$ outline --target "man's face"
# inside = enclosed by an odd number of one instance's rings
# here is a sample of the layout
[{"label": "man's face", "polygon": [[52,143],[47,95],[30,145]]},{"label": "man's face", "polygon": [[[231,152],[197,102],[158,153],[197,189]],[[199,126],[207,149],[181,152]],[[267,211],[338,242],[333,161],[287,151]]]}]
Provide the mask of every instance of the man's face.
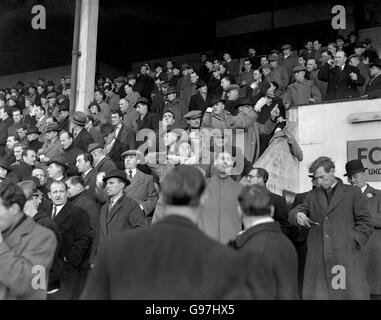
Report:
[{"label": "man's face", "polygon": [[20,139],[24,139],[24,138],[26,135],[27,130],[22,129],[24,128],[19,128],[18,130],[17,128],[17,133],[20,138]]},{"label": "man's face", "polygon": [[351,176],[348,176],[348,182],[352,185],[361,188],[365,186],[366,184],[365,173],[364,171],[355,174]]},{"label": "man's face", "polygon": [[163,135],[163,141],[165,146],[169,146],[176,142],[177,140],[177,136],[176,134],[172,132],[168,132]]},{"label": "man's face", "polygon": [[230,81],[228,79],[224,78],[221,80],[221,85],[224,91],[225,90],[226,92],[227,87],[231,85]]},{"label": "man's face", "polygon": [[89,163],[84,161],[84,159],[83,155],[78,155],[76,159],[76,166],[79,172],[84,173],[89,170],[90,166]]},{"label": "man's face", "polygon": [[28,150],[27,153],[27,155],[23,157],[23,162],[31,166],[34,166],[36,161],[36,152],[33,150]]},{"label": "man's face", "polygon": [[358,66],[360,63],[360,59],[356,57],[352,57],[354,58],[351,58],[349,63],[351,66],[358,67]]},{"label": "man's face", "polygon": [[48,194],[49,197],[52,201],[54,205],[59,206],[66,204],[68,196],[68,194],[66,190],[66,186],[64,184],[58,183],[53,183],[50,187],[50,191]]},{"label": "man's face", "polygon": [[61,110],[59,113],[59,118],[62,120],[66,119],[69,115],[69,112],[64,110]]},{"label": "man's face", "polygon": [[337,38],[336,43],[338,47],[342,47],[344,45],[344,41],[342,39],[338,39]]},{"label": "man's face", "polygon": [[326,47],[328,48],[326,49],[332,53],[336,52],[336,47],[334,45],[330,44]]},{"label": "man's face", "polygon": [[167,125],[173,125],[175,122],[175,120],[172,113],[171,113],[168,112],[163,115],[163,123],[165,123]]},{"label": "man's face", "polygon": [[239,91],[236,89],[232,89],[234,90],[231,90],[227,93],[228,99],[229,100],[231,101],[238,100],[239,96]]},{"label": "man's face", "polygon": [[18,123],[21,119],[22,117],[20,111],[14,111],[13,114],[13,118],[14,122]]},{"label": "man's face", "polygon": [[137,158],[135,155],[127,155],[124,159],[125,168],[128,170],[131,170],[136,169],[138,163]]},{"label": "man's face", "polygon": [[249,72],[250,71],[252,66],[250,62],[251,61],[245,61],[244,64],[245,71]]},{"label": "man's face", "polygon": [[209,70],[213,67],[213,63],[210,61],[206,61],[205,64],[206,68]]},{"label": "man's face", "polygon": [[215,161],[215,165],[218,172],[224,174],[229,174],[234,164],[231,154],[227,153],[220,153],[217,157]]},{"label": "man's face", "polygon": [[278,65],[278,61],[270,61],[270,63],[269,63],[272,69],[276,68]]},{"label": "man's face", "polygon": [[12,213],[11,208],[6,208],[3,203],[3,201],[0,197],[0,231],[2,232],[6,230],[12,226],[14,222],[14,217]]},{"label": "man's face", "polygon": [[208,91],[207,86],[203,86],[199,88],[199,92],[202,94],[207,94]]},{"label": "man's face", "polygon": [[137,112],[142,115],[147,113],[147,107],[148,109],[147,105],[139,103],[136,108]]},{"label": "man's face", "polygon": [[344,65],[345,63],[347,58],[345,56],[344,52],[340,51],[335,54],[335,62],[336,66],[340,66],[339,67]]},{"label": "man's face", "polygon": [[328,188],[333,184],[334,180],[334,169],[332,169],[328,172],[326,172],[323,166],[321,166],[315,171],[314,176],[317,181],[317,182],[323,189],[327,189]]},{"label": "man's face", "polygon": [[7,140],[6,145],[9,150],[13,150],[14,145],[18,142],[13,138],[15,137],[11,136],[7,138]]},{"label": "man's face", "polygon": [[48,177],[53,179],[54,180],[55,178],[59,178],[59,175],[61,175],[60,166],[55,163],[52,163],[48,165],[47,169]]},{"label": "man's face", "polygon": [[140,70],[141,74],[144,75],[147,73],[147,67],[146,66],[142,66]]},{"label": "man's face", "polygon": [[298,71],[300,72],[296,72],[295,75],[295,80],[298,81],[303,81],[305,77],[305,72],[303,71]]},{"label": "man's face", "polygon": [[283,51],[283,55],[286,56],[287,56],[291,53],[291,49],[287,48],[288,49],[281,50]]},{"label": "man's face", "polygon": [[112,114],[111,117],[111,123],[113,126],[117,126],[117,125],[121,124],[122,118],[119,118],[121,117],[117,114]]},{"label": "man's face", "polygon": [[224,105],[221,101],[213,105],[213,113],[219,115],[223,113],[224,109]]},{"label": "man's face", "polygon": [[252,48],[249,49],[249,54],[250,56],[254,56],[256,53],[256,51]]},{"label": "man's face", "polygon": [[95,101],[99,102],[100,101],[104,98],[103,97],[99,91],[95,91],[94,96]]},{"label": "man's face", "polygon": [[32,176],[37,177],[39,180],[41,185],[44,185],[46,181],[46,177],[45,172],[41,169],[34,169],[32,172]]},{"label": "man's face", "polygon": [[180,69],[176,68],[174,68],[173,67],[172,72],[174,76],[178,76],[180,73]]},{"label": "man's face", "polygon": [[313,46],[314,50],[320,50],[321,46],[321,43],[320,42],[315,40],[313,43]]},{"label": "man's face", "polygon": [[23,158],[22,157],[23,148],[19,146],[18,146],[16,147],[15,147],[13,151],[14,151],[14,155],[17,161],[19,161]]},{"label": "man's face", "polygon": [[44,113],[42,109],[42,107],[38,107],[34,110],[36,110],[36,117],[37,119],[41,119],[44,115]]},{"label": "man's face", "polygon": [[200,128],[201,122],[201,117],[196,117],[198,118],[193,118],[188,121],[189,124],[191,128],[196,129]]},{"label": "man's face", "polygon": [[38,94],[40,94],[40,95],[44,92],[44,88],[43,88],[40,86],[38,86],[37,89]]},{"label": "man's face", "polygon": [[56,138],[57,134],[57,132],[53,131],[49,131],[51,132],[47,132],[46,135],[47,139],[50,141],[51,141]]},{"label": "man's face", "polygon": [[73,139],[69,137],[67,133],[63,133],[62,135],[61,133],[60,140],[61,146],[66,150],[72,145]]},{"label": "man's face", "polygon": [[124,99],[121,99],[119,103],[120,109],[120,110],[123,114],[126,113],[129,107],[129,103],[128,100]]},{"label": "man's face", "polygon": [[380,72],[380,68],[376,66],[372,66],[370,69],[370,75],[373,77],[379,73]]},{"label": "man's face", "polygon": [[306,43],[305,48],[310,51],[310,49],[311,51],[313,47],[313,43],[310,41]]},{"label": "man's face", "polygon": [[38,134],[36,133],[31,133],[27,135],[27,138],[29,142],[36,141],[34,140],[38,139]]},{"label": "man's face", "polygon": [[171,93],[167,95],[167,100],[171,102],[175,100],[176,98],[176,93]]},{"label": "man's face", "polygon": [[106,183],[106,185],[105,189],[108,196],[112,196],[111,197],[116,195],[123,191],[124,187],[125,187],[124,183],[117,178],[109,178]]},{"label": "man's face", "polygon": [[253,75],[254,80],[256,81],[260,81],[261,79],[261,74],[259,70],[254,70]]},{"label": "man's face", "polygon": [[355,55],[356,54],[362,56],[365,50],[365,48],[357,47],[358,48],[354,48]]},{"label": "man's face", "polygon": [[65,182],[65,183],[67,187],[67,192],[68,198],[72,198],[73,197],[80,193],[80,189],[79,185],[73,185],[70,180],[69,180]]},{"label": "man's face", "polygon": [[268,60],[267,57],[261,57],[261,58],[260,62],[261,66],[267,65],[268,64]]},{"label": "man's face", "polygon": [[196,73],[192,73],[190,76],[190,79],[193,84],[197,82],[199,78],[199,77]]},{"label": "man's face", "polygon": [[306,69],[307,67],[307,71],[311,72],[315,70],[317,67],[315,59],[309,59],[307,62]]},{"label": "man's face", "polygon": [[265,184],[262,176],[258,174],[258,170],[257,169],[252,169],[247,177],[247,181],[249,185],[260,185],[264,186]]},{"label": "man's face", "polygon": [[298,60],[299,65],[304,66],[305,66],[305,61],[303,57],[299,57]]}]

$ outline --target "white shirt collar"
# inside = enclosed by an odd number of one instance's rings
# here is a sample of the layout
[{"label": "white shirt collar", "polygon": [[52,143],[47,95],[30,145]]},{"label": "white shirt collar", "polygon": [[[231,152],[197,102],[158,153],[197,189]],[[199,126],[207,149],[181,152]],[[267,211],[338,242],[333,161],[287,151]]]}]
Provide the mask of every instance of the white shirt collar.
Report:
[{"label": "white shirt collar", "polygon": [[364,193],[368,186],[369,185],[365,185],[365,186],[361,188],[361,192]]},{"label": "white shirt collar", "polygon": [[58,215],[58,214],[65,205],[66,203],[63,205],[58,206],[53,204],[52,211],[53,214],[54,206],[55,206],[57,210],[56,213],[55,217],[56,216]]},{"label": "white shirt collar", "polygon": [[113,201],[113,205],[115,205],[115,204],[123,195],[123,193],[120,194],[120,195],[115,198],[111,198],[110,201],[110,202]]},{"label": "white shirt collar", "polygon": [[257,219],[253,222],[246,228],[245,226],[245,230],[242,231],[237,234],[237,236],[241,235],[242,234],[247,230],[257,225],[261,224],[274,222],[274,219],[271,217],[262,217],[264,218],[259,218]]},{"label": "white shirt collar", "polygon": [[129,171],[132,171],[132,177],[134,177],[137,172],[137,171],[136,167],[135,169],[127,169],[125,170],[127,174],[128,175],[129,175]]},{"label": "white shirt collar", "polygon": [[92,169],[91,167],[90,169],[86,171],[83,175],[85,177]]},{"label": "white shirt collar", "polygon": [[100,163],[105,157],[105,155],[103,155],[95,165],[94,163],[94,167]]}]

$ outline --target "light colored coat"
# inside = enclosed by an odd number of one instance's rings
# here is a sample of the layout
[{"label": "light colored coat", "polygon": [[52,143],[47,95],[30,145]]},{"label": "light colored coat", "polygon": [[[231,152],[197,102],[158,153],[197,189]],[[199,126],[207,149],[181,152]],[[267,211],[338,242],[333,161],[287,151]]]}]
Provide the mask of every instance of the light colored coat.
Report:
[{"label": "light colored coat", "polygon": [[312,80],[305,79],[304,81],[296,81],[288,86],[286,91],[283,97],[283,105],[289,103],[293,106],[296,106],[306,104],[310,104],[309,99],[314,99],[318,102],[321,101],[322,97],[317,87]]},{"label": "light colored coat", "polygon": [[34,222],[31,218],[27,217],[25,221],[21,224],[6,237],[3,240],[0,244],[0,300],[38,300],[46,299],[46,289],[36,289],[32,287],[35,278],[38,274],[37,265],[44,268],[46,278],[39,281],[38,283],[42,284],[44,279],[47,287],[49,271],[54,257],[57,244],[56,237],[52,231],[41,226]]}]

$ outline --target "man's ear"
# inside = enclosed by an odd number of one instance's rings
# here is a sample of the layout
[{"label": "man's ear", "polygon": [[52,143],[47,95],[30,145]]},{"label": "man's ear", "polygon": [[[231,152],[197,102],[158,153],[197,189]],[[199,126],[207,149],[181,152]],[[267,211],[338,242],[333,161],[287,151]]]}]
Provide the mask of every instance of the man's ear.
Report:
[{"label": "man's ear", "polygon": [[273,217],[274,217],[275,208],[274,205],[270,205],[270,216]]}]

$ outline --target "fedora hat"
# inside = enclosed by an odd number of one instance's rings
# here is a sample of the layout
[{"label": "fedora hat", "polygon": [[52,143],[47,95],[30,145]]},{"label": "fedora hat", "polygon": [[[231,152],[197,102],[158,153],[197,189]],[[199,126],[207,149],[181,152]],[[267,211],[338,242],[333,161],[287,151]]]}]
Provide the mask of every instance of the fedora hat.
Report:
[{"label": "fedora hat", "polygon": [[59,124],[53,123],[51,123],[47,125],[46,132],[57,131],[55,132],[60,132],[61,130],[58,125]]},{"label": "fedora hat", "polygon": [[174,93],[177,93],[177,91],[175,87],[173,86],[169,86],[166,93],[164,94],[167,95]]},{"label": "fedora hat", "polygon": [[66,169],[68,168],[68,165],[64,157],[60,156],[55,156],[57,157],[54,157],[47,162],[47,166],[51,164],[51,163],[55,163],[59,165],[60,165]]},{"label": "fedora hat", "polygon": [[40,132],[36,126],[29,126],[27,129],[27,133],[25,134],[34,134],[32,133],[40,134]]},{"label": "fedora hat", "polygon": [[357,173],[362,172],[368,169],[369,168],[365,168],[360,160],[355,159],[348,162],[347,162],[345,166],[346,172],[344,175],[345,176],[352,176]]},{"label": "fedora hat", "polygon": [[90,153],[95,150],[99,149],[103,149],[103,145],[99,143],[93,143],[89,145],[88,148],[88,153]]},{"label": "fedora hat", "polygon": [[127,187],[130,183],[130,182],[127,178],[126,173],[122,170],[114,169],[116,170],[112,170],[107,176],[106,175],[103,179],[104,182],[107,182],[108,179],[113,178],[117,178],[123,181]]},{"label": "fedora hat", "polygon": [[139,103],[149,106],[151,105],[148,99],[144,97],[141,97],[137,99],[135,106],[137,106]]}]

